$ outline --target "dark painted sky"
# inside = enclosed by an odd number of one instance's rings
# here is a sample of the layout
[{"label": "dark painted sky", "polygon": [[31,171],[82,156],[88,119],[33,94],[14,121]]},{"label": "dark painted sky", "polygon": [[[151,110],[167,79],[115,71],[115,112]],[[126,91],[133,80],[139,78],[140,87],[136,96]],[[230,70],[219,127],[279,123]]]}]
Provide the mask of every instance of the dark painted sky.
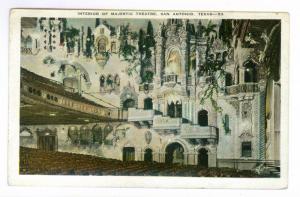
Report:
[{"label": "dark painted sky", "polygon": [[[129,23],[130,25],[131,30],[135,31],[139,31],[141,28],[145,30],[146,30],[149,19],[100,19],[100,21],[104,21],[105,20],[111,25],[115,27],[117,27],[121,25],[125,25]],[[80,29],[83,25],[86,30],[88,26],[92,28],[93,30],[95,27],[95,23],[96,19],[94,18],[68,18],[67,21],[68,21],[68,25],[69,27],[73,26],[75,28]],[[32,27],[36,26],[37,22],[37,18],[22,18],[22,24],[21,22],[22,27]],[[167,19],[151,19],[152,24],[154,28],[154,31],[157,31],[159,24],[165,23],[166,24],[167,23]],[[203,25],[207,25],[207,24],[209,20],[201,20],[201,21]],[[198,20],[190,20],[190,23],[198,24]],[[213,20],[213,23],[218,24],[220,23],[220,20]]]},{"label": "dark painted sky", "polygon": [[[100,19],[100,21],[102,21],[106,20],[108,23],[109,24],[116,27],[120,25],[125,25],[128,23],[130,24],[130,28],[134,31],[138,31],[141,27],[142,28],[146,30],[149,19]],[[68,25],[79,29],[82,26],[86,27],[90,26],[93,30],[95,27],[95,23],[96,19],[86,18],[80,18],[74,19],[68,19]],[[167,20],[165,19],[151,19],[151,22],[153,26],[155,31],[157,30],[160,23],[165,23],[166,25]],[[205,25],[207,24],[209,20],[201,20],[202,24]],[[199,20],[190,20],[191,23],[197,24]],[[213,23],[219,24],[220,22],[220,20],[214,20]]]}]

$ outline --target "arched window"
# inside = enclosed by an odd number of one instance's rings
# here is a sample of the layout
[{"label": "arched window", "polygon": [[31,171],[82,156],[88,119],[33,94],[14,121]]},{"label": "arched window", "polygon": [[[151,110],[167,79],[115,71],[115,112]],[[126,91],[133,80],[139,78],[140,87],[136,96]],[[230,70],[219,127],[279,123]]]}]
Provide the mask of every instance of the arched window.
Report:
[{"label": "arched window", "polygon": [[167,115],[173,118],[175,117],[175,105],[173,101],[172,100],[171,104],[168,104],[167,109]]},{"label": "arched window", "polygon": [[123,107],[126,111],[128,108],[132,108],[135,107],[135,101],[132,99],[126,99],[123,103]]},{"label": "arched window", "polygon": [[225,132],[225,134],[230,134],[230,128],[229,115],[227,114],[225,114],[223,120],[223,124]]},{"label": "arched window", "polygon": [[98,52],[106,52],[106,42],[105,38],[101,38],[98,43]]},{"label": "arched window", "polygon": [[26,39],[26,48],[32,48],[32,39],[29,35]]},{"label": "arched window", "polygon": [[153,105],[152,98],[147,98],[145,99],[144,100],[144,109],[147,110],[153,109]]},{"label": "arched window", "polygon": [[181,102],[177,101],[176,104],[176,117],[182,117],[182,106]]},{"label": "arched window", "polygon": [[110,75],[108,75],[106,82],[107,86],[111,86],[112,88],[113,85],[113,81],[114,83],[112,76]]},{"label": "arched window", "polygon": [[198,112],[198,124],[201,126],[208,126],[208,112],[206,110],[202,110]]},{"label": "arched window", "polygon": [[120,86],[120,79],[117,73],[115,76],[114,82],[115,81],[116,86]]},{"label": "arched window", "polygon": [[232,77],[231,73],[226,73],[225,76],[225,86],[231,86],[232,84]]},{"label": "arched window", "polygon": [[252,146],[251,142],[247,141],[249,142],[242,142],[242,152],[241,150],[242,157],[251,157],[252,155]]},{"label": "arched window", "polygon": [[257,72],[256,67],[257,65],[251,60],[249,60],[245,62],[244,65],[245,70],[244,75],[244,82],[246,83],[253,82],[257,82]]},{"label": "arched window", "polygon": [[80,144],[84,145],[88,145],[92,142],[93,138],[93,134],[91,130],[88,126],[83,125],[83,126],[80,127]]},{"label": "arched window", "polygon": [[102,75],[100,78],[100,87],[104,87],[105,85],[105,77]]},{"label": "arched window", "polygon": [[116,53],[117,51],[116,43],[114,40],[111,44],[111,51],[112,53]]}]

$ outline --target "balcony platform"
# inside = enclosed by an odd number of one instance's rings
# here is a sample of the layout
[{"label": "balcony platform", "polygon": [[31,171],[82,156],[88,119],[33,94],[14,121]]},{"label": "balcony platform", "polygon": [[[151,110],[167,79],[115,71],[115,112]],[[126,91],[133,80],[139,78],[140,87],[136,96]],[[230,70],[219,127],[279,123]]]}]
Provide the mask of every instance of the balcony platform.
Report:
[{"label": "balcony platform", "polygon": [[129,108],[128,111],[128,121],[131,122],[148,121],[152,121],[155,113],[155,111],[153,110],[138,109],[134,108]]},{"label": "balcony platform", "polygon": [[225,91],[227,95],[233,95],[241,93],[252,93],[259,92],[260,90],[258,83],[244,83],[246,84],[242,84],[234,85],[226,87],[226,91]]},{"label": "balcony platform", "polygon": [[216,127],[212,126],[205,126],[186,124],[182,124],[181,127],[181,137],[185,139],[217,139],[218,137],[218,131]]},{"label": "balcony platform", "polygon": [[182,118],[173,118],[166,116],[167,117],[160,115],[155,115],[153,119],[153,129],[158,129],[175,130],[179,130],[181,127],[182,122]]}]

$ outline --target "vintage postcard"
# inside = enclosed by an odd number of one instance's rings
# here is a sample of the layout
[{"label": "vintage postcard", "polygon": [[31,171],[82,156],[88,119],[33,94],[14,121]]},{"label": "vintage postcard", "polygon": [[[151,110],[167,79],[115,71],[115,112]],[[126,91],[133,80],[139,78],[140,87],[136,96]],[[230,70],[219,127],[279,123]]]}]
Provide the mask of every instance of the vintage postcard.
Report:
[{"label": "vintage postcard", "polygon": [[9,185],[37,185],[127,187],[224,188],[287,188],[288,134],[288,67],[289,17],[287,13],[177,11],[108,10],[12,9],[10,19],[10,28],[9,163]]}]

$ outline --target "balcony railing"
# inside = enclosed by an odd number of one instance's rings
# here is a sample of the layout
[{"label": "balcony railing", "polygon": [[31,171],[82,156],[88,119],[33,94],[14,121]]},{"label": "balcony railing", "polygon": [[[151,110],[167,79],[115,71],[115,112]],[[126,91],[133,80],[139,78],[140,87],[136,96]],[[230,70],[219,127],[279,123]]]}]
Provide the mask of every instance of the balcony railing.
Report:
[{"label": "balcony railing", "polygon": [[182,124],[181,129],[181,137],[187,139],[201,139],[199,138],[206,139],[217,139],[218,137],[218,131],[216,127],[210,126],[205,126],[186,124]]},{"label": "balcony railing", "polygon": [[152,121],[154,116],[154,110],[148,110],[132,108],[129,108],[128,111],[128,121]]},{"label": "balcony railing", "polygon": [[31,55],[32,53],[32,49],[31,48],[21,47],[21,53],[23,54],[27,54]]},{"label": "balcony railing", "polygon": [[175,85],[177,83],[178,75],[174,74],[167,74],[163,76],[163,84],[168,86],[169,85]]},{"label": "balcony railing", "polygon": [[159,115],[155,115],[153,119],[153,128],[156,129],[162,129],[175,130],[180,129],[182,121],[182,119],[180,118],[176,118],[166,117]]},{"label": "balcony railing", "polygon": [[151,91],[155,88],[154,87],[153,83],[148,84],[146,83],[144,84],[139,85],[139,91],[141,91],[144,92],[142,91],[148,92],[146,91]]},{"label": "balcony railing", "polygon": [[242,84],[234,85],[226,87],[226,94],[231,95],[237,94],[240,93],[248,93],[259,92],[259,88],[258,83],[244,83],[246,84]]}]

